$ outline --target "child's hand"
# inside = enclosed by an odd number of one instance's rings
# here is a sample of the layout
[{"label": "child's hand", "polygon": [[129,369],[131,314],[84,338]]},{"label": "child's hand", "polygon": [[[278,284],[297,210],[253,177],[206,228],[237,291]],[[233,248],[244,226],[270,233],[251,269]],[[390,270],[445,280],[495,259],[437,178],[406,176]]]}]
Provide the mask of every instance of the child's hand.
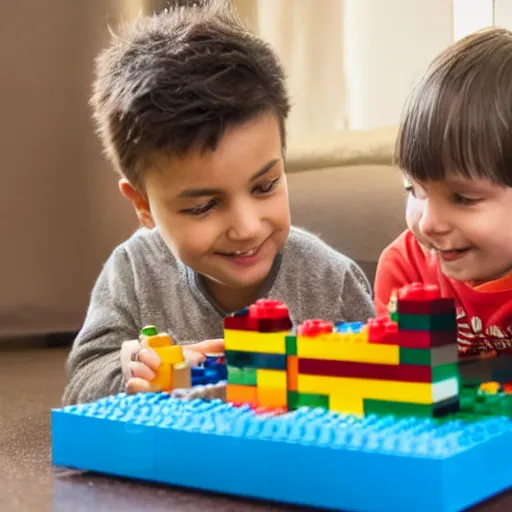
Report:
[{"label": "child's hand", "polygon": [[210,354],[224,353],[225,345],[223,339],[214,339],[212,340],[207,340],[193,344],[183,346],[183,353],[186,360],[190,366],[194,366],[201,362],[206,358],[206,354]]},{"label": "child's hand", "polygon": [[122,369],[126,385],[126,392],[130,394],[153,391],[151,382],[156,376],[156,372],[160,365],[160,358],[156,352],[151,349],[142,347],[139,340],[131,340],[123,343],[121,347],[121,361]]}]

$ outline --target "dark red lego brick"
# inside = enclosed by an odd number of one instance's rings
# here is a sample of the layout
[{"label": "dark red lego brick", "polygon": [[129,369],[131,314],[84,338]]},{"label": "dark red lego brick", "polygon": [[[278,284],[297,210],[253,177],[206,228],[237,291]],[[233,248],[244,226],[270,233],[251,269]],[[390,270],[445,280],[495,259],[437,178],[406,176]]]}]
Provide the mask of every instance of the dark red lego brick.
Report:
[{"label": "dark red lego brick", "polygon": [[420,283],[412,283],[399,290],[397,298],[397,310],[398,314],[427,314],[432,315],[450,313],[455,311],[455,303],[453,299],[447,298],[442,298],[438,285],[427,285]]},{"label": "dark red lego brick", "polygon": [[398,345],[398,324],[386,316],[377,317],[377,318],[370,318],[367,323],[368,333],[368,339],[369,343],[387,344]]}]

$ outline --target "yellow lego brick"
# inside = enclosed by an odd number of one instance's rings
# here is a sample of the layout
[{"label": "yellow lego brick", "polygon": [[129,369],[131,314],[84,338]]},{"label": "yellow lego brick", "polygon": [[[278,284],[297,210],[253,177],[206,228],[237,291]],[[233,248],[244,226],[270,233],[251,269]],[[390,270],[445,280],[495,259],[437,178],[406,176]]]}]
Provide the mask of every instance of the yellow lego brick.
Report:
[{"label": "yellow lego brick", "polygon": [[284,370],[257,369],[256,373],[257,375],[256,380],[258,388],[262,388],[281,389],[287,390],[287,372]]},{"label": "yellow lego brick", "polygon": [[162,364],[169,364],[173,365],[185,362],[182,346],[175,345],[173,346],[168,346],[154,349],[156,353],[160,356]]},{"label": "yellow lego brick", "polygon": [[[312,338],[297,336],[297,354],[299,358],[323,359],[334,360],[357,362],[378,363],[383,364],[398,365],[400,361],[400,348],[396,345],[386,345],[372,344],[364,342],[357,342],[345,341],[350,338],[342,338],[336,332],[335,334]],[[346,336],[358,336],[349,334]]]},{"label": "yellow lego brick", "polygon": [[141,336],[141,341],[143,345],[147,345],[147,347],[154,349],[161,347],[169,346],[173,345],[173,341],[169,334],[165,333],[161,333],[153,336]]},{"label": "yellow lego brick", "polygon": [[225,350],[231,350],[252,352],[286,354],[286,345],[285,338],[288,332],[261,333],[254,331],[235,330],[225,329],[224,335]]},{"label": "yellow lego brick", "polygon": [[364,401],[362,397],[353,394],[339,393],[336,392],[329,395],[329,410],[335,411],[340,413],[353,414],[359,416],[364,416]]},{"label": "yellow lego brick", "polygon": [[449,398],[458,393],[458,381],[456,377],[436,383],[421,383],[363,379],[331,377],[299,374],[298,379],[298,393],[330,394],[342,393],[348,396],[354,396],[368,399],[429,404]]},{"label": "yellow lego brick", "polygon": [[262,407],[275,408],[287,408],[287,389],[282,389],[262,388],[258,387],[257,393],[257,397],[258,405]]},{"label": "yellow lego brick", "polygon": [[152,391],[158,392],[163,391],[169,391],[172,389],[173,371],[171,365],[167,364],[162,364],[159,368],[154,379],[151,382],[151,387]]}]

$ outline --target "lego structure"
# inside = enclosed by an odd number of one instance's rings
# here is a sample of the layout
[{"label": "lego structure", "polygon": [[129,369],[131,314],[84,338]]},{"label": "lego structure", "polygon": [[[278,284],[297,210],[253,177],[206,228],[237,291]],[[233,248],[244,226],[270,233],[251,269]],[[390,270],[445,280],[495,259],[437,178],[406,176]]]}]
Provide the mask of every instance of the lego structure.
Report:
[{"label": "lego structure", "polygon": [[397,309],[393,317],[372,319],[365,325],[358,323],[333,324],[322,320],[309,320],[300,324],[295,335],[288,332],[291,323],[285,303],[269,300],[261,300],[249,308],[225,319],[225,346],[228,371],[227,401],[292,410],[301,406],[320,407],[339,412],[362,415],[371,413],[422,416],[440,416],[459,411],[459,381],[455,307],[453,301],[441,298],[436,288],[413,285],[400,290],[396,301]]},{"label": "lego structure", "polygon": [[[265,299],[225,319],[225,354],[209,356],[199,368],[187,368],[181,350],[167,336],[150,327],[143,329],[144,342],[159,353],[163,361],[156,380],[162,392],[110,396],[88,404],[75,405],[52,410],[52,461],[56,465],[223,493],[349,512],[459,512],[512,486],[512,396],[505,383],[479,382],[468,388],[461,388],[457,355],[454,302],[441,298],[436,287],[413,285],[400,290],[392,300],[389,316],[362,323],[332,323],[315,319],[303,321],[294,329],[285,303]],[[367,472],[388,477],[366,479]],[[77,444],[76,432],[88,432]],[[197,453],[207,453],[198,465]]]}]

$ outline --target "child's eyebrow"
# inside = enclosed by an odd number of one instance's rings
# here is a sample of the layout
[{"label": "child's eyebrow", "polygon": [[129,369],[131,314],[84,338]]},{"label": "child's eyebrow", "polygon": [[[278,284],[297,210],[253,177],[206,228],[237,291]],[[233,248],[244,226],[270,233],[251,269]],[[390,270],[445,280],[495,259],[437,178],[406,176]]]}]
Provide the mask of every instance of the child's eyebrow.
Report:
[{"label": "child's eyebrow", "polygon": [[[198,189],[186,189],[181,192],[178,197],[181,198],[192,198],[217,195],[223,192],[219,189],[207,188],[200,188]],[[271,170],[271,168],[281,159],[277,158],[272,160],[267,163],[249,179],[251,183]]]}]

